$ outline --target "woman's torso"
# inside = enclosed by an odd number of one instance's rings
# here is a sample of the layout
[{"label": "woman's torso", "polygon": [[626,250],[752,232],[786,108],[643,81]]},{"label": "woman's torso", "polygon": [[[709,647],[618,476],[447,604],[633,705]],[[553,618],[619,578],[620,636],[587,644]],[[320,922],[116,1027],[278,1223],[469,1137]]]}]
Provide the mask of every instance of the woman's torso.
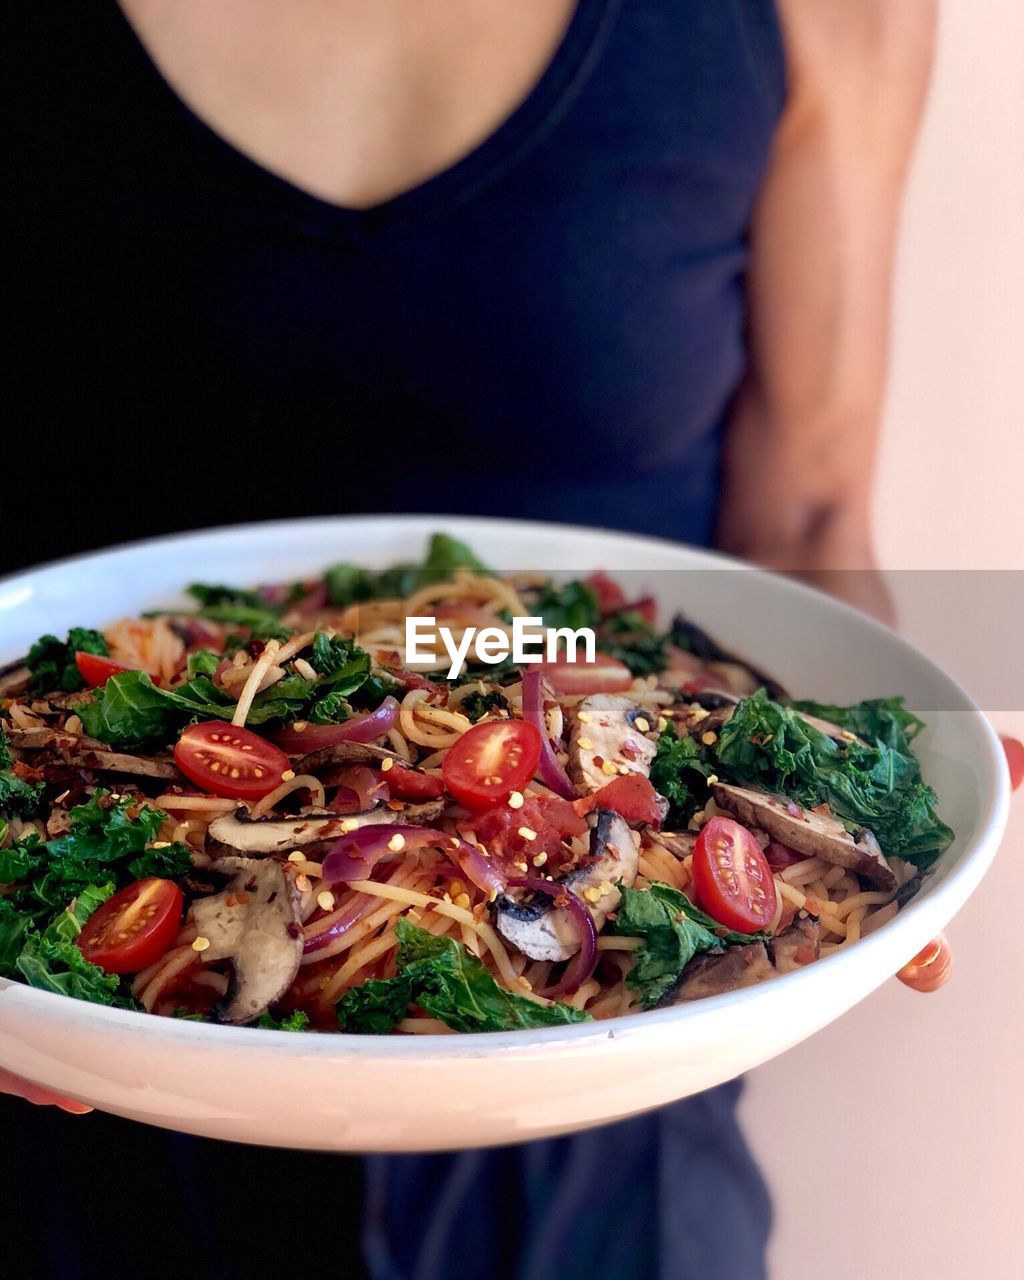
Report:
[{"label": "woman's torso", "polygon": [[[383,509],[488,511],[618,525],[707,542],[714,522],[720,425],[743,368],[743,286],[747,229],[784,93],[783,56],[771,0],[583,0],[568,22],[535,86],[484,141],[436,175],[363,211],[321,200],[249,159],[196,117],[159,73],[127,21],[114,6],[80,6],[38,37],[20,98],[30,143],[15,196],[24,218],[17,263],[25,288],[18,363],[26,390],[20,448],[34,449],[55,417],[72,417],[84,456],[145,455],[174,474],[173,499],[155,502],[139,483],[125,483],[103,521],[81,522],[80,545],[189,525],[290,514]],[[59,553],[67,542],[40,530],[26,559]]]}]

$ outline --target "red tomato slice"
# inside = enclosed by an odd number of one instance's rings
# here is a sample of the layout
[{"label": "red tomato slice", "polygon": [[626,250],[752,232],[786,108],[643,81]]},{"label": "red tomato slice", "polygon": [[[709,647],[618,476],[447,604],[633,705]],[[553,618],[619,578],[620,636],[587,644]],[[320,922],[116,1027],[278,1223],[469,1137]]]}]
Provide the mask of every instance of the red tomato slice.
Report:
[{"label": "red tomato slice", "polygon": [[1024,745],[1018,740],[1008,737],[1002,737],[1001,741],[1005,752],[1010,775],[1011,789],[1015,790],[1021,787],[1024,777]]},{"label": "red tomato slice", "polygon": [[83,651],[77,651],[75,655],[76,666],[88,686],[92,688],[102,687],[111,676],[133,669],[116,662],[107,657]]},{"label": "red tomato slice", "polygon": [[595,595],[600,612],[605,615],[619,611],[626,602],[626,597],[621,587],[601,569],[588,576],[585,580],[585,584]]},{"label": "red tomato slice", "polygon": [[157,961],[171,946],[179,930],[183,904],[182,890],[173,881],[159,878],[147,878],[133,883],[113,896],[89,917],[76,943],[85,958],[109,973],[119,974],[136,973]]},{"label": "red tomato slice", "polygon": [[219,796],[249,800],[259,799],[280,784],[284,772],[289,769],[288,757],[279,748],[247,729],[234,727],[226,721],[214,720],[192,725],[184,731],[174,749],[175,763],[182,773],[204,790]]},{"label": "red tomato slice", "polygon": [[388,787],[392,798],[409,801],[417,801],[440,798],[443,794],[444,785],[441,779],[433,775],[421,773],[395,762],[386,771],[382,770],[381,775]]},{"label": "red tomato slice", "polygon": [[657,793],[648,779],[640,774],[631,773],[616,778],[594,793],[573,802],[573,808],[581,815],[598,808],[615,811],[629,823],[647,823],[656,827],[661,825],[663,807],[659,806]]},{"label": "red tomato slice", "polygon": [[632,686],[634,677],[625,665],[612,657],[597,652],[594,662],[588,662],[581,656],[578,661],[570,662],[563,653],[553,662],[544,661],[539,663],[542,673],[556,693],[563,696],[577,696],[601,693],[624,692]]},{"label": "red tomato slice", "polygon": [[773,920],[777,903],[776,889],[770,868],[756,840],[746,828],[729,818],[715,816],[701,830],[694,849],[692,869],[694,888],[699,906],[726,928],[742,932],[756,932],[767,929]]},{"label": "red tomato slice", "polygon": [[514,810],[506,803],[491,808],[472,820],[471,827],[492,856],[512,863],[525,860],[529,862],[541,855],[546,855],[542,863],[545,875],[557,872],[560,863],[569,857],[562,844],[564,838],[585,834],[588,828],[586,821],[575,810],[571,803],[554,795],[528,795],[520,807]]},{"label": "red tomato slice", "polygon": [[479,810],[506,801],[513,790],[522,790],[533,777],[541,754],[542,740],[539,731],[530,723],[520,720],[510,720],[476,725],[462,735],[445,756],[442,769],[444,784],[453,797],[468,808]]}]

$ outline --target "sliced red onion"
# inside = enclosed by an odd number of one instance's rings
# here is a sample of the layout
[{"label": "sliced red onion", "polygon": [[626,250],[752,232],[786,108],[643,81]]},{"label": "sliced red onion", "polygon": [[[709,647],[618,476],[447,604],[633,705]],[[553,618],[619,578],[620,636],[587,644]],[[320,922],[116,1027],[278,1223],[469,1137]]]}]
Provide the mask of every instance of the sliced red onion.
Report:
[{"label": "sliced red onion", "polygon": [[[332,884],[368,879],[377,863],[386,853],[412,851],[428,847],[435,848],[457,863],[467,878],[484,892],[503,891],[505,881],[497,866],[465,840],[440,830],[408,824],[385,825],[375,824],[358,828],[335,841],[323,862],[323,879]],[[398,849],[392,847],[396,837],[401,837]]]},{"label": "sliced red onion", "polygon": [[390,797],[389,786],[378,772],[364,765],[357,765],[333,771],[330,776],[323,779],[324,787],[338,787],[328,806],[334,812],[342,814],[361,813],[387,802]]},{"label": "sliced red onion", "polygon": [[321,725],[309,723],[302,732],[292,727],[286,727],[274,735],[274,741],[285,751],[293,754],[308,752],[346,741],[350,742],[369,743],[381,737],[394,727],[399,717],[399,704],[395,698],[388,695],[373,712],[347,720],[335,725]]},{"label": "sliced red onion", "polygon": [[546,998],[553,999],[572,994],[590,978],[597,964],[597,934],[593,917],[579,896],[562,883],[534,877],[517,877],[508,881],[509,887],[518,887],[550,897],[571,914],[579,930],[580,948],[568,963],[562,976],[556,984],[536,993]]},{"label": "sliced red onion", "polygon": [[341,913],[332,913],[306,927],[304,935],[303,952],[307,955],[321,950],[333,941],[346,933],[377,905],[377,900],[362,894]]},{"label": "sliced red onion", "polygon": [[523,718],[537,728],[541,736],[542,744],[538,773],[545,785],[564,799],[573,800],[577,798],[577,793],[565,770],[558,760],[550,739],[544,715],[541,685],[542,676],[540,669],[534,668],[524,674],[522,680],[522,696]]}]

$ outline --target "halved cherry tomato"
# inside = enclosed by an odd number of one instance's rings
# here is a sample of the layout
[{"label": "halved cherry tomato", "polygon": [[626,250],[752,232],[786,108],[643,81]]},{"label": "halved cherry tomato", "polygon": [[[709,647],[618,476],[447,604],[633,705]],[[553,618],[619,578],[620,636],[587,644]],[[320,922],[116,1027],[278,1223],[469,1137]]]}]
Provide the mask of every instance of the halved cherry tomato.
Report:
[{"label": "halved cherry tomato", "polygon": [[453,797],[468,808],[478,810],[506,801],[513,790],[522,790],[534,775],[541,753],[542,741],[539,731],[530,723],[519,719],[477,725],[465,732],[447,752],[442,769],[444,784]]},{"label": "halved cherry tomato", "polygon": [[443,795],[444,785],[441,779],[435,776],[419,772],[395,762],[381,775],[388,787],[392,798],[409,801],[418,801],[438,798]]},{"label": "halved cherry tomato", "polygon": [[615,811],[628,822],[637,823],[644,822],[656,827],[661,825],[662,817],[662,807],[659,803],[657,793],[648,778],[636,773],[630,773],[616,778],[592,794],[573,802],[573,808],[580,815],[588,813],[597,808]]},{"label": "halved cherry tomato", "polygon": [[132,669],[122,664],[118,663],[107,657],[83,651],[77,651],[75,655],[75,662],[80,674],[90,688],[101,688],[111,676],[122,673]]},{"label": "halved cherry tomato", "polygon": [[605,615],[619,611],[626,602],[625,594],[619,584],[606,574],[602,569],[589,575],[585,580],[585,584],[595,595],[600,612]]},{"label": "halved cherry tomato", "polygon": [[607,655],[596,653],[594,662],[587,662],[581,655],[577,661],[570,662],[564,653],[553,662],[543,661],[538,664],[543,674],[556,693],[565,696],[577,696],[601,693],[623,692],[632,686],[634,676],[623,663]]},{"label": "halved cherry tomato", "polygon": [[1001,741],[1005,752],[1010,775],[1011,789],[1015,790],[1021,787],[1024,777],[1024,745],[1019,740],[1008,737],[1002,737]]},{"label": "halved cherry tomato", "polygon": [[183,908],[182,890],[172,881],[155,877],[136,881],[113,896],[88,918],[76,943],[85,959],[110,973],[122,974],[139,972],[155,962],[169,949],[178,932]]},{"label": "halved cherry tomato", "polygon": [[693,883],[699,906],[726,928],[742,932],[758,932],[771,925],[777,905],[776,889],[770,868],[754,836],[743,826],[729,818],[713,817],[702,829],[695,844],[692,867]]},{"label": "halved cherry tomato", "polygon": [[247,729],[235,727],[223,720],[213,720],[192,725],[184,731],[174,749],[174,761],[182,773],[204,790],[219,796],[250,800],[260,799],[281,783],[283,773],[289,768],[288,757],[279,748]]},{"label": "halved cherry tomato", "polygon": [[545,874],[557,873],[561,862],[568,860],[569,855],[562,843],[565,838],[584,834],[589,827],[570,802],[553,795],[527,795],[520,807],[514,809],[505,803],[493,807],[471,820],[470,824],[478,839],[493,857],[511,863],[524,860],[528,862],[544,854],[542,863]]}]

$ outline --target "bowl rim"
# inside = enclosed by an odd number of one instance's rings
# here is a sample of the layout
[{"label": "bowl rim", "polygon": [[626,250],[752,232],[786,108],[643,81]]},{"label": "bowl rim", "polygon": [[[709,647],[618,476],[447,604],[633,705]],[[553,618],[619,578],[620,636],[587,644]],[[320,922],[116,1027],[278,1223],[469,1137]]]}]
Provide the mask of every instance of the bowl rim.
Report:
[{"label": "bowl rim", "polygon": [[527,532],[565,539],[611,538],[628,551],[655,550],[665,557],[683,553],[691,563],[685,569],[745,570],[774,578],[778,590],[797,600],[815,599],[900,646],[945,685],[956,711],[968,713],[979,729],[985,756],[976,765],[980,792],[978,829],[942,882],[915,896],[893,919],[847,951],[843,948],[805,968],[775,977],[771,983],[721,994],[690,1003],[623,1015],[609,1020],[513,1031],[387,1036],[375,1036],[338,1032],[303,1033],[160,1018],[146,1012],[101,1005],[30,987],[13,979],[0,978],[0,1009],[22,1006],[75,1028],[138,1033],[216,1047],[226,1052],[250,1051],[258,1046],[289,1059],[379,1059],[428,1058],[435,1060],[472,1058],[516,1050],[555,1050],[705,1022],[747,1004],[818,984],[863,964],[863,958],[886,947],[896,928],[904,932],[924,913],[955,913],[974,889],[994,857],[1008,819],[1009,782],[997,733],[965,689],[925,654],[891,627],[808,585],[712,549],[604,527],[485,516],[368,513],[255,521],[159,535],[78,553],[0,576],[0,590],[32,585],[38,574],[60,572],[89,561],[133,555],[186,543],[245,541],[248,537],[318,529],[342,532],[355,526],[377,527],[427,535],[439,529],[455,533],[478,530]]}]

